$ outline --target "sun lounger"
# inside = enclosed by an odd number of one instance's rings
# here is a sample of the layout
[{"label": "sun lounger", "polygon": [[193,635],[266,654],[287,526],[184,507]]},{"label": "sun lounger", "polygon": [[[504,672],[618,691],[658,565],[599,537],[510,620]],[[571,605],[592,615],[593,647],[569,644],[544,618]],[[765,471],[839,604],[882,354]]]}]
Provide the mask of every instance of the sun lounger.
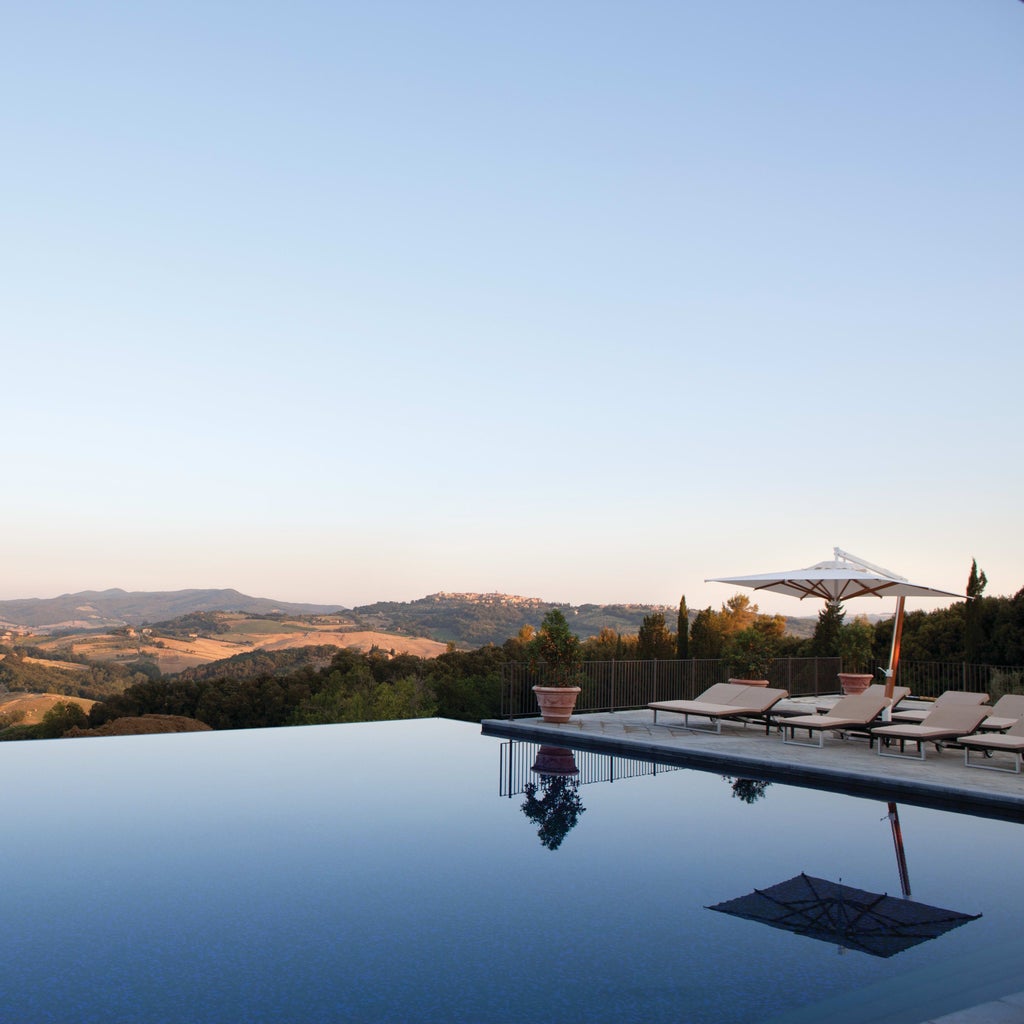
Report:
[{"label": "sun lounger", "polygon": [[658,711],[684,714],[684,724],[689,726],[689,716],[708,718],[714,723],[716,733],[720,733],[722,719],[736,719],[765,718],[774,704],[788,695],[788,691],[784,689],[725,683],[716,684],[692,700],[675,700],[649,703],[648,707],[653,710],[656,723]]},{"label": "sun lounger", "polygon": [[984,730],[1001,731],[1008,730],[1024,717],[1024,694],[1005,694],[989,710],[988,714],[980,727]]},{"label": "sun lounger", "polygon": [[[864,730],[879,717],[888,704],[884,694],[866,693],[843,698],[827,713],[784,718],[778,723],[782,730],[783,742],[787,744],[822,747],[825,731],[845,732],[859,729]],[[807,730],[809,734],[818,733],[817,743],[795,740],[796,729]]]},{"label": "sun lounger", "polygon": [[[987,709],[980,705],[955,704],[935,708],[921,724],[903,723],[875,727],[871,731],[872,738],[878,742],[878,754],[882,756],[925,758],[925,744],[931,742],[940,750],[943,743],[957,744],[961,738],[975,732],[980,726],[987,714]],[[915,756],[903,753],[907,741],[915,742],[919,751]],[[894,740],[899,740],[900,753],[896,753],[882,749]]]},{"label": "sun lounger", "polygon": [[[794,716],[801,716],[813,713],[825,714],[831,712],[837,701],[835,695],[812,700],[808,698],[799,698],[782,700],[772,708],[771,717],[777,719]],[[892,708],[899,706],[900,702],[910,696],[910,687],[895,686],[893,694]],[[870,684],[864,692],[874,696],[884,696],[885,684]]]},{"label": "sun lounger", "polygon": [[[1004,733],[977,733],[959,737],[957,743],[964,748],[964,766],[1004,772],[1021,773],[1022,752],[1024,754],[1024,718],[1020,718]],[[996,751],[1012,754],[1014,758],[1014,768],[1007,768],[970,761],[969,756],[971,749],[983,751],[986,759]]]},{"label": "sun lounger", "polygon": [[935,709],[948,706],[974,706],[988,703],[989,697],[987,693],[967,691],[947,690],[937,698],[929,708],[916,710],[905,710],[894,713],[892,717],[894,722],[922,723]]}]

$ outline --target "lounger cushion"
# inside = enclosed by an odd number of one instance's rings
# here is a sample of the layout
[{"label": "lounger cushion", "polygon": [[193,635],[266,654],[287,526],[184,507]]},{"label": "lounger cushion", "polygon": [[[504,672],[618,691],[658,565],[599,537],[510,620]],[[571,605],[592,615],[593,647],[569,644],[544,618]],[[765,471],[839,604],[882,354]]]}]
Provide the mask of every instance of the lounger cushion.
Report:
[{"label": "lounger cushion", "polygon": [[751,687],[743,684],[727,683],[719,683],[711,686],[692,700],[710,703],[729,704],[733,702],[735,698]]},{"label": "lounger cushion", "polygon": [[827,729],[865,725],[876,719],[888,703],[883,695],[865,693],[843,698],[825,715],[808,715],[785,719],[784,724],[787,729],[791,727]]},{"label": "lounger cushion", "polygon": [[1002,696],[990,710],[988,715],[980,727],[985,730],[1000,731],[1011,729],[1014,725],[1024,717],[1024,694],[1007,694]]},{"label": "lounger cushion", "polygon": [[940,695],[931,707],[926,709],[900,711],[893,714],[893,720],[901,722],[921,723],[937,709],[950,706],[971,706],[987,704],[990,695],[982,692],[949,690]]},{"label": "lounger cushion", "polygon": [[936,707],[922,724],[896,724],[872,728],[872,734],[877,736],[926,742],[946,738],[955,738],[975,732],[986,716],[988,710],[980,706],[948,705],[944,707]]},{"label": "lounger cushion", "polygon": [[978,749],[1002,750],[1011,752],[1024,751],[1024,735],[1013,735],[1001,734],[975,734],[958,737],[957,742],[962,745]]},{"label": "lounger cushion", "polygon": [[745,713],[743,708],[725,704],[716,704],[694,700],[674,700],[676,701],[653,702],[647,705],[649,709],[710,717],[725,717],[739,715]]},{"label": "lounger cushion", "polygon": [[[957,742],[965,746],[969,746],[973,748],[1011,751],[1024,751],[1024,717],[1017,720],[1007,732],[998,734],[986,733],[976,733],[959,737]],[[988,719],[982,722],[982,728],[987,724]]]},{"label": "lounger cushion", "polygon": [[[658,711],[665,711],[712,718],[765,714],[776,702],[789,695],[785,689],[727,684],[717,684],[693,700],[678,700],[649,703],[648,708]],[[728,692],[718,687],[730,687]],[[711,696],[718,699],[704,699]]]},{"label": "lounger cushion", "polygon": [[990,709],[990,716],[999,716],[1017,719],[1024,718],[1024,694],[1003,694]]}]

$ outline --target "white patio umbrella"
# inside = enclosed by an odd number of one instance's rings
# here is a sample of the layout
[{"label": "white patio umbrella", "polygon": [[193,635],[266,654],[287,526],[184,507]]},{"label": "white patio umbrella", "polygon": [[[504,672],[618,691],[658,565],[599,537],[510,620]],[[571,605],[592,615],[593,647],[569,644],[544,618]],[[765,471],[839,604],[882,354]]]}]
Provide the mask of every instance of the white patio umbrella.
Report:
[{"label": "white patio umbrella", "polygon": [[799,598],[816,597],[829,601],[842,601],[863,596],[885,597],[891,595],[897,598],[896,614],[888,669],[886,673],[886,697],[892,698],[899,655],[906,597],[951,598],[965,599],[965,595],[911,582],[904,577],[852,555],[835,547],[833,559],[806,568],[783,572],[708,579],[704,582],[717,582],[795,596]]}]

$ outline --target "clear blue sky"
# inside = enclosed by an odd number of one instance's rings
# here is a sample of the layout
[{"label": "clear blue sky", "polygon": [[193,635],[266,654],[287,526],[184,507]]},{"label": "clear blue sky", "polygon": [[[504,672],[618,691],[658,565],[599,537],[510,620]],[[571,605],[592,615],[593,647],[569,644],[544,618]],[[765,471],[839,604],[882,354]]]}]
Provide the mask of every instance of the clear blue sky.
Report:
[{"label": "clear blue sky", "polygon": [[[565,601],[719,604],[732,593],[704,577],[794,567],[830,557],[833,544],[941,588],[962,589],[973,557],[988,574],[990,595],[1024,587],[1022,437],[1024,3],[1008,0],[469,3],[41,3],[5,9],[1,36],[0,315],[3,339],[3,598],[44,597],[81,589],[229,587],[272,598],[346,604],[413,599],[438,590],[502,591]],[[813,615],[818,609],[777,597],[761,609]]]}]

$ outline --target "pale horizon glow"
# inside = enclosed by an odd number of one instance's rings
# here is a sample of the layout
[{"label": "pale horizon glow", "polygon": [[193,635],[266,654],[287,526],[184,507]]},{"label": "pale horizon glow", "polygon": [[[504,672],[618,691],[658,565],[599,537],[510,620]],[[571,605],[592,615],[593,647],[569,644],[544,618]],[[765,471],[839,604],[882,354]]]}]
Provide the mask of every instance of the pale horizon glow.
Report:
[{"label": "pale horizon glow", "polygon": [[[0,79],[6,87],[2,271],[4,556],[0,600],[88,591],[232,588],[276,600],[353,606],[447,592],[502,592],[560,602],[721,606],[735,591],[704,579],[812,565],[840,546],[918,582],[962,593],[973,558],[988,576],[987,595],[1012,595],[1024,585],[1021,372],[1024,207],[1021,202],[1024,5],[1008,0],[841,4],[778,3],[482,6],[455,1],[379,6],[304,0],[285,7],[93,4],[72,9],[43,2],[10,10]],[[748,592],[764,613],[816,616],[820,603]],[[891,614],[893,601],[855,600],[846,614]]]}]

